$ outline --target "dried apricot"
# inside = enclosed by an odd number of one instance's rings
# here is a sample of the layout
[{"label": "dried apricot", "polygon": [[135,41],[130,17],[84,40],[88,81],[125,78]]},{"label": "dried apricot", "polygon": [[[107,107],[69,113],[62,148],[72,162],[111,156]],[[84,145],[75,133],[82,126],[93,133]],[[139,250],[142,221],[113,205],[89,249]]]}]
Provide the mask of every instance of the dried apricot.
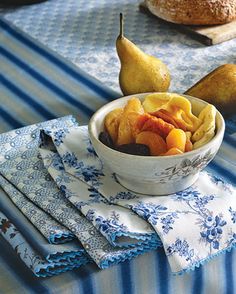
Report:
[{"label": "dried apricot", "polygon": [[150,115],[155,116],[155,117],[163,119],[164,121],[171,124],[176,128],[178,128],[178,126],[175,121],[168,113],[168,112],[162,109],[159,110],[151,113],[150,114]]},{"label": "dried apricot", "polygon": [[[174,126],[173,125],[166,122],[162,119],[154,116],[149,115],[149,117],[144,123],[141,129],[141,131],[149,131],[154,132],[160,135],[161,137],[166,138],[166,137],[173,128],[174,130]],[[144,114],[146,119],[147,115],[145,114]],[[141,117],[138,119],[142,119]]]},{"label": "dried apricot", "polygon": [[168,150],[174,147],[176,147],[177,148],[183,152],[185,151],[186,137],[186,136],[185,132],[181,129],[176,129],[171,130],[167,137],[166,138],[167,148]]},{"label": "dried apricot", "polygon": [[164,156],[173,155],[182,154],[183,152],[179,149],[175,147],[173,147],[169,149],[166,153],[160,155]]},{"label": "dried apricot", "polygon": [[145,114],[140,115],[136,121],[136,122],[133,126],[133,134],[135,138],[136,136],[136,135],[142,131],[143,125],[144,127],[145,122],[151,118],[151,115],[147,113],[143,113]]},{"label": "dried apricot", "polygon": [[185,124],[175,117],[174,118],[173,114],[164,109],[161,109],[155,112],[149,113],[154,116],[162,119],[168,123],[172,124],[175,128],[180,128],[186,131],[186,127]]},{"label": "dried apricot", "polygon": [[141,131],[136,137],[136,143],[141,144],[147,145],[149,147],[151,155],[154,156],[160,155],[161,153],[165,153],[167,150],[166,142],[165,141],[161,136],[154,132],[148,131]]}]

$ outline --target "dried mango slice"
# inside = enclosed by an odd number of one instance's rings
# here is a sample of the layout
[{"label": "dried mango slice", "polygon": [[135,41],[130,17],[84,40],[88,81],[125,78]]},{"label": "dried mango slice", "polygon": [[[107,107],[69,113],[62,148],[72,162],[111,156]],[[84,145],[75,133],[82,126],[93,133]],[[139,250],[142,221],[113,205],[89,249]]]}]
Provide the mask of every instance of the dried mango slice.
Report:
[{"label": "dried mango slice", "polygon": [[116,108],[107,114],[104,120],[104,125],[105,129],[108,133],[112,139],[113,142],[115,143],[117,139],[118,134],[118,130],[121,118],[123,113],[123,109],[121,108]]},{"label": "dried mango slice", "polygon": [[164,109],[161,109],[157,111],[149,114],[161,118],[165,121],[173,125],[174,125],[175,128],[179,128],[185,131],[186,131],[186,127],[185,122],[182,121],[177,118],[171,113]]},{"label": "dried mango slice", "polygon": [[178,126],[174,119],[170,116],[168,112],[162,109],[159,110],[151,113],[150,114],[150,115],[155,116],[155,117],[163,119],[164,121],[171,124],[176,128],[178,128]]},{"label": "dried mango slice", "polygon": [[196,116],[192,114],[191,105],[190,101],[184,97],[177,94],[171,93],[159,93],[155,94],[147,95],[143,103],[144,110],[148,112],[154,112],[163,109],[167,111],[172,114],[172,117],[176,119],[184,126],[183,130],[195,131],[199,125],[199,120]]},{"label": "dried mango slice", "polygon": [[204,108],[200,113],[198,117],[201,122],[200,126],[199,127],[194,133],[192,137],[192,141],[195,142],[199,141],[209,130],[213,128],[215,129],[215,125],[216,109],[213,105],[209,104],[208,105],[204,107]]},{"label": "dried mango slice", "polygon": [[146,112],[154,112],[162,108],[162,106],[166,104],[172,97],[172,94],[168,93],[154,93],[156,94],[151,94],[146,96],[143,102],[143,107]]},{"label": "dried mango slice", "polygon": [[159,135],[156,133],[149,131],[144,131],[140,133],[139,133],[136,138],[136,143],[141,144],[143,144],[148,146],[150,150],[150,154],[153,156],[156,156],[166,152],[167,150],[166,143],[164,139]]},{"label": "dried mango slice", "polygon": [[154,132],[158,134],[162,137],[165,138],[174,127],[173,125],[166,122],[162,119],[148,114],[144,114],[139,117],[135,126],[134,127],[134,135],[137,135],[139,132],[144,131],[149,131]]}]

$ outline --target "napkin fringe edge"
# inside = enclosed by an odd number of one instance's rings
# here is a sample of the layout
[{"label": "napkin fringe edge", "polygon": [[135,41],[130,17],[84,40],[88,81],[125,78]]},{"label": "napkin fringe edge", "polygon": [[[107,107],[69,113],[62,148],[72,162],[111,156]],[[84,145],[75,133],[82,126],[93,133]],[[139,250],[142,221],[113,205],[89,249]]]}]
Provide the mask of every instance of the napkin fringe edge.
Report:
[{"label": "napkin fringe edge", "polygon": [[133,258],[137,256],[145,253],[163,246],[162,243],[155,243],[157,244],[146,245],[145,243],[143,247],[134,248],[133,250],[126,253],[123,252],[115,256],[107,257],[106,256],[104,260],[103,258],[98,266],[102,269],[105,269],[122,262],[127,260],[131,260]]}]

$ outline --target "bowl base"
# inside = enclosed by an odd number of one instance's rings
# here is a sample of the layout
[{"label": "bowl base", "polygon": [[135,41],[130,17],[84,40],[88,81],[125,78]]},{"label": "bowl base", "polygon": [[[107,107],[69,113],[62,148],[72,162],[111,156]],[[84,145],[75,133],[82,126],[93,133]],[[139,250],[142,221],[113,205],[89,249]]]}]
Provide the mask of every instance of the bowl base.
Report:
[{"label": "bowl base", "polygon": [[133,192],[150,196],[162,196],[171,194],[179,192],[189,187],[198,179],[199,175],[199,173],[196,174],[187,176],[182,179],[178,181],[173,182],[169,181],[166,183],[159,183],[161,182],[156,183],[146,181],[144,182],[142,181],[138,182],[133,179],[124,178],[121,176],[116,174],[116,177],[120,184],[129,190]]}]

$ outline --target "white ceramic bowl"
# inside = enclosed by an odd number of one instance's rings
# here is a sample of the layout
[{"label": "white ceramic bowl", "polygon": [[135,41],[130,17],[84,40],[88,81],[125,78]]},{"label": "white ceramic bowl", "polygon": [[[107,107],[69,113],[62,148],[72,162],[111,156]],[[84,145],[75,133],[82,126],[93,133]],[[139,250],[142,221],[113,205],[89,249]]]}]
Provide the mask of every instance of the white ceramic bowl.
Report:
[{"label": "white ceramic bowl", "polygon": [[[104,164],[108,166],[115,173],[117,178],[122,185],[128,189],[138,193],[153,195],[164,195],[174,193],[182,190],[193,184],[197,179],[200,171],[213,159],[219,148],[222,142],[225,128],[224,120],[221,114],[217,110],[216,119],[216,133],[213,139],[202,147],[183,154],[171,156],[141,156],[126,154],[109,148],[99,141],[98,137],[104,126],[103,122],[107,113],[116,108],[124,106],[130,98],[135,96],[142,101],[146,95],[151,93],[142,93],[128,96],[117,99],[101,107],[92,117],[89,123],[89,132],[92,144],[97,154]],[[207,103],[200,99],[180,94],[190,100],[192,107],[192,112],[197,116]]]}]

